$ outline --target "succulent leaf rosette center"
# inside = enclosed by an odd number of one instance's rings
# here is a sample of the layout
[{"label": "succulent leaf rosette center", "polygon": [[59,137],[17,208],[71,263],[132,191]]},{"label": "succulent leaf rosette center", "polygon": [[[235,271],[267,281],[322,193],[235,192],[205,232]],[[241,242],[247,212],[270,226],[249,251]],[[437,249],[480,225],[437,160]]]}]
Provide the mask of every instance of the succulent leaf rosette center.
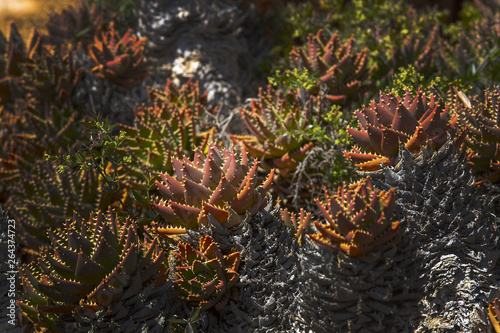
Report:
[{"label": "succulent leaf rosette center", "polygon": [[191,301],[197,301],[204,310],[214,305],[218,310],[226,305],[230,298],[231,294],[230,289],[237,282],[239,275],[237,272],[239,266],[240,252],[234,252],[228,255],[223,255],[209,236],[200,238],[199,248],[197,249],[188,244],[178,243],[179,252],[174,254],[179,263],[176,269],[176,275],[180,278],[174,281],[180,292],[181,298]]},{"label": "succulent leaf rosette center", "polygon": [[315,220],[314,224],[319,233],[310,235],[311,239],[321,245],[335,250],[342,251],[352,256],[358,256],[367,253],[377,246],[388,242],[395,237],[399,226],[399,221],[391,222],[390,220],[395,204],[395,188],[380,192],[372,187],[370,176],[355,185],[353,190],[344,185],[338,188],[337,194],[330,195],[326,192],[326,202],[316,201],[326,220],[326,224]]}]

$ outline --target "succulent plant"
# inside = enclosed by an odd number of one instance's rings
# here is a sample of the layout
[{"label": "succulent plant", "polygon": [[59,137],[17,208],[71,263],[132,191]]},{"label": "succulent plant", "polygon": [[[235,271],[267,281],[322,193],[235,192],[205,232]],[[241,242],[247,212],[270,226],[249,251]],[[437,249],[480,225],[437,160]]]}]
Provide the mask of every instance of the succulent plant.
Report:
[{"label": "succulent plant", "polygon": [[198,249],[197,249],[188,244],[178,243],[179,252],[174,252],[174,255],[178,262],[174,273],[180,278],[174,281],[180,292],[180,297],[188,301],[199,302],[199,306],[203,309],[207,309],[213,306],[217,309],[220,309],[228,303],[232,294],[231,289],[238,280],[238,275],[237,271],[240,263],[240,252],[233,252],[228,255],[223,255],[218,248],[216,243],[212,241],[210,236],[200,238]]},{"label": "succulent plant", "polygon": [[[438,43],[438,38],[439,26],[437,23],[432,29],[426,32],[427,36],[422,36],[418,33],[412,32],[403,37],[401,41],[395,41],[387,55],[379,55],[380,61],[374,73],[374,77],[380,77],[389,78],[396,72],[398,68],[406,67],[411,64],[426,80],[436,73],[436,61],[437,51],[434,46]],[[411,11],[409,9],[409,16]]]},{"label": "succulent plant", "polygon": [[[15,99],[22,95],[23,91],[19,82],[23,73],[23,65],[29,61],[29,54],[31,50],[28,50],[25,42],[18,30],[14,22],[10,22],[8,26],[8,41],[1,31],[0,34],[0,101],[2,104],[13,103]],[[32,42],[34,36],[35,40],[37,36],[32,35],[32,37],[28,42],[31,47],[37,44]]]},{"label": "succulent plant", "polygon": [[[25,73],[22,80],[22,86],[25,92],[32,95],[37,103],[43,106],[45,104],[56,105],[60,105],[64,102],[71,106],[71,99],[78,83],[83,78],[83,69],[76,66],[73,59],[74,53],[73,47],[70,45],[67,47],[56,48],[50,52],[46,51],[41,53],[39,57],[34,57],[31,61],[23,66]],[[42,39],[38,36],[40,44]]]},{"label": "succulent plant", "polygon": [[329,40],[321,28],[316,35],[317,36],[309,35],[306,49],[293,47],[290,53],[290,58],[295,67],[301,68],[305,68],[311,73],[317,72],[319,79],[317,86],[325,85],[327,87],[326,92],[326,98],[337,104],[344,104],[349,100],[363,95],[370,86],[369,79],[374,68],[368,68],[368,48],[355,54],[353,37],[343,44],[342,43],[338,33],[333,34]]},{"label": "succulent plant", "polygon": [[251,110],[240,108],[240,114],[252,136],[238,135],[230,135],[231,140],[235,143],[241,143],[252,157],[264,160],[263,166],[268,172],[273,168],[277,168],[279,173],[288,178],[288,172],[293,172],[299,163],[314,146],[308,134],[308,130],[319,118],[325,106],[320,97],[315,98],[311,96],[304,104],[301,100],[298,93],[289,92],[284,96],[281,92],[274,90],[269,84],[267,92],[259,88],[259,101],[252,100]]},{"label": "succulent plant", "polygon": [[190,243],[196,243],[199,237],[203,238],[208,234],[223,254],[239,251],[241,264],[238,270],[239,279],[234,287],[237,291],[237,296],[229,301],[228,305],[217,311],[214,316],[214,312],[201,312],[199,331],[213,331],[228,332],[237,331],[239,327],[244,331],[261,333],[273,331],[280,332],[291,332],[296,325],[297,304],[296,300],[302,273],[299,271],[298,254],[299,247],[296,240],[291,237],[289,228],[280,220],[279,206],[273,206],[272,200],[267,200],[266,206],[249,219],[232,229],[222,229],[215,223],[193,230],[188,230],[188,234],[179,237]]},{"label": "succulent plant", "polygon": [[496,333],[500,332],[500,324],[499,320],[500,312],[500,301],[496,297],[493,302],[488,306],[488,311],[489,317],[494,328]]},{"label": "succulent plant", "polygon": [[495,184],[500,181],[500,89],[496,87],[485,91],[484,101],[479,101],[478,96],[465,100],[469,104],[461,103],[457,104],[457,113],[460,114],[462,122],[465,126],[467,135],[465,141],[470,150],[468,157],[468,164],[470,168],[478,173],[483,179],[477,182],[483,184],[486,179]]},{"label": "succulent plant", "polygon": [[[227,228],[234,227],[260,210],[266,202],[265,197],[273,179],[274,171],[270,173],[265,181],[258,187],[257,176],[258,161],[254,161],[252,167],[245,150],[241,150],[241,159],[237,158],[234,146],[230,153],[226,150],[221,151],[212,143],[206,156],[197,148],[192,161],[185,157],[182,161],[172,158],[175,177],[168,174],[160,175],[163,181],[156,184],[161,195],[152,206],[168,224],[184,228],[193,229],[208,223],[208,214],[212,215],[219,223]],[[169,227],[155,226],[153,230],[161,236],[169,234]]]},{"label": "succulent plant", "polygon": [[446,140],[446,132],[454,134],[456,130],[456,124],[458,119],[455,115],[452,120],[448,123],[449,105],[444,106],[440,98],[431,92],[428,96],[420,88],[413,99],[408,90],[403,99],[390,93],[386,94],[380,93],[380,99],[379,103],[372,101],[369,107],[363,106],[362,111],[355,111],[361,129],[348,128],[349,133],[359,148],[355,148],[350,152],[344,152],[344,156],[354,162],[356,166],[366,171],[372,171],[380,169],[382,164],[389,166],[393,165],[399,151],[401,141],[409,151],[414,152],[418,150],[429,142],[433,149],[439,148]]},{"label": "succulent plant", "polygon": [[172,172],[171,157],[181,158],[184,156],[193,157],[194,147],[198,147],[202,152],[206,153],[208,149],[208,143],[213,140],[214,128],[201,132],[205,129],[201,118],[205,111],[206,103],[206,93],[200,97],[198,83],[190,81],[180,88],[176,87],[171,80],[168,80],[163,92],[152,88],[149,92],[150,102],[154,105],[149,107],[140,107],[135,110],[135,127],[120,124],[119,126],[128,136],[124,143],[126,147],[123,152],[133,157],[133,164],[139,167],[128,172],[138,179],[134,182],[139,182],[143,174],[147,172],[157,176],[162,172]]},{"label": "succulent plant", "polygon": [[412,259],[415,254],[411,238],[402,237],[407,226],[391,216],[396,207],[396,189],[381,191],[375,188],[369,176],[356,184],[339,186],[337,194],[326,194],[325,202],[317,201],[326,221],[313,221],[316,233],[304,238],[298,255],[302,273],[300,278],[301,284],[298,295],[297,323],[301,323],[301,331],[325,332],[332,331],[358,331],[367,330],[375,332],[390,331],[411,331],[408,316],[415,310],[419,293],[417,277]]},{"label": "succulent plant", "polygon": [[9,188],[10,197],[5,204],[6,208],[10,210],[12,215],[19,223],[18,239],[26,250],[38,251],[41,246],[49,242],[47,230],[52,229],[63,228],[67,219],[72,217],[75,210],[84,218],[88,218],[91,212],[97,210],[105,211],[119,200],[112,193],[106,192],[98,174],[96,170],[90,169],[86,171],[67,168],[61,173],[53,166],[43,162],[38,162],[28,171],[22,170],[18,182]]},{"label": "succulent plant", "polygon": [[26,297],[21,303],[21,309],[36,323],[57,330],[57,316],[80,309],[89,312],[94,312],[105,309],[113,302],[134,295],[161,275],[164,255],[163,251],[159,250],[156,241],[144,245],[140,242],[136,224],[129,219],[122,223],[111,211],[106,215],[100,212],[86,220],[75,215],[73,219],[67,221],[64,228],[47,232],[52,244],[42,255],[36,264],[23,265],[21,277]]},{"label": "succulent plant", "polygon": [[465,154],[456,150],[454,139],[450,138],[439,150],[435,151],[423,148],[419,155],[415,156],[402,146],[395,166],[371,174],[374,185],[382,189],[397,188],[398,196],[395,214],[402,224],[406,224],[405,237],[412,237],[412,265],[419,280],[415,285],[419,288],[418,306],[412,310],[411,331],[422,331],[437,330],[445,332],[470,331],[488,331],[490,327],[485,309],[487,305],[485,300],[493,298],[496,293],[495,286],[497,278],[496,268],[498,236],[492,229],[492,216],[488,215],[489,206],[495,207],[495,198],[482,196],[475,185],[473,175],[467,167]]},{"label": "succulent plant", "polygon": [[331,195],[326,194],[326,203],[321,203],[318,199],[317,203],[323,213],[327,223],[313,222],[319,232],[309,236],[313,241],[337,251],[343,251],[349,255],[356,256],[366,254],[375,247],[388,242],[396,237],[399,226],[399,221],[391,222],[391,217],[395,204],[396,189],[378,192],[373,186],[369,176],[355,185],[353,190],[349,189],[345,184],[338,188],[337,194]]},{"label": "succulent plant", "polygon": [[280,210],[281,219],[286,226],[292,229],[295,238],[296,238],[299,245],[302,245],[302,241],[313,222],[312,218],[312,214],[310,212],[306,212],[302,207],[298,216],[292,212],[291,212],[286,208]]},{"label": "succulent plant", "polygon": [[442,37],[438,39],[439,45],[437,58],[444,78],[450,80],[459,79],[463,82],[470,83],[480,87],[489,86],[499,83],[497,78],[500,71],[500,63],[492,50],[496,50],[500,45],[498,39],[500,32],[500,25],[497,19],[492,19],[483,18],[470,29],[465,28],[463,25],[459,25],[458,31],[451,42],[446,38]]},{"label": "succulent plant", "polygon": [[48,34],[47,38],[50,43],[57,45],[66,44],[70,43],[75,45],[78,43],[82,42],[85,46],[92,41],[95,33],[104,23],[104,15],[95,2],[90,8],[86,2],[80,2],[77,7],[70,6],[59,13],[50,13],[46,27]]},{"label": "succulent plant", "polygon": [[145,79],[150,73],[146,70],[146,66],[144,60],[144,45],[147,39],[143,38],[139,39],[131,33],[130,29],[121,37],[116,30],[112,21],[107,31],[101,31],[99,36],[94,36],[94,43],[89,45],[89,52],[96,65],[91,71],[104,80],[109,80],[122,87],[126,87],[131,86]]},{"label": "succulent plant", "polygon": [[60,155],[67,153],[66,149],[73,146],[81,127],[80,120],[76,111],[68,106],[59,107],[55,106],[38,107],[31,97],[23,102],[16,103],[17,108],[14,113],[4,109],[5,114],[2,115],[2,120],[6,119],[5,123],[0,124],[0,140],[4,149],[0,153],[0,179],[8,185],[13,185],[19,178],[19,173],[23,170],[29,172],[37,162],[44,159],[45,154]]}]

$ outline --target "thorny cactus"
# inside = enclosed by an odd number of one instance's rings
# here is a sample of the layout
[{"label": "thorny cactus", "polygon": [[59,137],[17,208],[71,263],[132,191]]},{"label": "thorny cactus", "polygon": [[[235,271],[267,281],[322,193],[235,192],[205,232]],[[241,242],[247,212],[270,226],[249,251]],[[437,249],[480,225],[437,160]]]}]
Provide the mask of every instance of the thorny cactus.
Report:
[{"label": "thorny cactus", "polygon": [[363,106],[362,111],[355,111],[361,129],[348,128],[349,133],[359,148],[355,148],[350,152],[344,152],[344,156],[355,163],[355,165],[365,171],[380,170],[381,164],[392,166],[399,152],[400,142],[411,152],[417,151],[429,141],[433,149],[439,148],[446,140],[446,132],[455,133],[457,119],[456,115],[448,124],[449,105],[444,106],[440,98],[431,92],[428,96],[419,89],[414,99],[408,90],[403,99],[390,93],[386,94],[380,93],[380,99],[378,103],[372,101],[369,107]]},{"label": "thorny cactus", "polygon": [[[221,151],[212,143],[206,156],[197,148],[192,161],[185,157],[182,162],[173,158],[172,163],[176,177],[165,174],[161,175],[163,182],[156,183],[161,195],[152,206],[168,224],[183,228],[193,229],[208,223],[208,214],[212,215],[220,224],[228,228],[238,225],[247,218],[256,214],[266,202],[265,197],[273,179],[274,171],[270,173],[265,181],[259,187],[256,178],[258,163],[255,159],[252,167],[245,151],[241,150],[241,159],[237,158],[234,146],[230,153],[226,150]],[[161,236],[168,236],[172,230],[167,227],[155,226],[153,230]]]},{"label": "thorny cactus", "polygon": [[322,203],[317,199],[317,203],[326,219],[327,224],[315,221],[314,224],[319,233],[308,236],[315,242],[337,251],[342,251],[352,256],[359,256],[367,253],[377,246],[387,243],[396,237],[399,226],[399,221],[391,222],[392,214],[395,204],[395,188],[387,191],[379,191],[373,188],[370,176],[356,184],[353,190],[344,185],[338,188],[337,194],[330,195],[326,194],[326,202]]},{"label": "thorny cactus", "polygon": [[263,166],[268,172],[273,168],[277,168],[279,173],[286,177],[290,177],[289,173],[294,171],[298,164],[306,157],[306,153],[314,147],[314,142],[310,141],[307,131],[321,115],[323,106],[321,97],[311,97],[303,104],[298,93],[290,92],[285,96],[275,90],[269,85],[266,93],[261,87],[258,101],[252,100],[251,110],[240,108],[240,114],[252,136],[238,135],[230,135],[231,140],[235,143],[241,143],[252,157],[264,160]]},{"label": "thorny cactus", "polygon": [[109,80],[122,87],[128,87],[134,85],[136,82],[144,80],[150,73],[146,70],[146,66],[144,62],[144,45],[147,39],[143,38],[139,39],[131,33],[130,29],[122,36],[116,31],[112,22],[109,27],[108,31],[101,31],[99,36],[94,36],[94,43],[89,45],[89,52],[96,65],[91,71],[104,80]]},{"label": "thorny cactus", "polygon": [[199,302],[199,306],[205,310],[213,306],[217,309],[220,309],[227,305],[231,297],[237,295],[232,288],[238,279],[238,275],[237,271],[240,263],[240,252],[233,252],[228,255],[223,255],[219,249],[216,243],[212,241],[210,236],[200,238],[198,249],[197,249],[188,244],[178,243],[179,252],[174,252],[174,255],[178,262],[174,272],[178,278],[174,283],[180,292],[180,297],[188,301]]},{"label": "thorny cactus", "polygon": [[26,297],[21,303],[21,307],[25,314],[36,323],[57,330],[58,316],[78,310],[93,312],[106,309],[112,302],[130,297],[140,292],[141,289],[150,284],[165,271],[163,265],[164,253],[157,248],[156,240],[147,245],[140,242],[136,224],[129,219],[122,223],[117,216],[110,211],[106,216],[100,212],[86,220],[82,219],[75,214],[73,219],[67,221],[64,228],[47,232],[52,244],[47,248],[36,264],[23,265],[21,277]]},{"label": "thorny cactus", "polygon": [[466,125],[467,136],[465,140],[466,144],[471,150],[468,155],[468,166],[484,179],[477,182],[484,183],[485,180],[495,183],[500,182],[500,89],[496,87],[485,91],[484,103],[476,96],[470,100],[465,96],[465,103],[459,104],[457,112],[460,114],[462,122]]},{"label": "thorny cactus", "polygon": [[411,238],[402,238],[406,225],[399,222],[391,222],[391,213],[395,207],[395,190],[377,191],[368,177],[351,190],[347,186],[339,187],[338,195],[326,196],[326,207],[318,201],[324,212],[327,223],[313,222],[318,233],[304,237],[299,255],[302,274],[299,278],[301,287],[299,288],[297,317],[302,331],[323,332],[371,331],[369,332],[410,331],[407,317],[414,312],[418,295],[417,278],[412,259],[414,255]]},{"label": "thorny cactus", "polygon": [[181,158],[185,156],[192,157],[194,153],[194,147],[198,147],[202,152],[206,153],[208,149],[208,143],[212,141],[215,128],[202,132],[204,128],[201,118],[205,111],[206,101],[206,93],[200,97],[198,83],[190,81],[180,88],[176,87],[171,80],[168,80],[163,92],[152,88],[149,93],[152,107],[140,107],[135,110],[135,127],[120,124],[120,128],[127,134],[127,138],[124,142],[125,148],[124,152],[133,157],[133,164],[138,167],[128,173],[136,177],[136,182],[141,180],[143,174],[149,172],[156,176],[161,172],[172,172],[171,157]]},{"label": "thorny cactus", "polygon": [[[237,290],[237,296],[229,301],[228,305],[216,312],[203,312],[200,321],[200,331],[207,332],[254,332],[261,333],[273,331],[280,332],[290,332],[296,323],[297,306],[296,302],[300,275],[297,253],[299,247],[296,240],[291,237],[289,230],[280,219],[279,207],[273,207],[272,201],[268,200],[266,206],[252,217],[235,228],[222,230],[215,222],[196,230],[188,230],[188,234],[180,237],[191,243],[196,242],[198,237],[203,237],[208,234],[223,253],[231,253],[236,249],[240,254],[239,280],[234,286]],[[275,241],[269,243],[270,238]],[[208,218],[213,221],[213,217]]]},{"label": "thorny cactus", "polygon": [[310,74],[316,72],[319,76],[318,87],[320,90],[322,85],[326,86],[326,97],[333,102],[337,104],[343,104],[357,96],[361,96],[370,88],[369,79],[371,74],[375,68],[368,68],[368,48],[356,54],[353,45],[354,38],[352,37],[346,42],[342,44],[338,33],[333,34],[329,40],[323,30],[319,30],[315,37],[311,33],[308,37],[308,42],[306,50],[294,47],[289,55],[292,62],[297,68],[306,68]]},{"label": "thorny cactus", "polygon": [[397,204],[394,215],[408,226],[404,237],[410,237],[413,241],[413,266],[416,270],[413,274],[418,277],[419,301],[410,318],[411,331],[428,332],[486,332],[491,328],[487,318],[487,302],[493,298],[496,293],[495,287],[498,276],[496,269],[498,238],[488,214],[488,207],[492,199],[481,196],[466,165],[466,158],[464,154],[456,154],[454,141],[450,138],[439,150],[434,152],[428,148],[422,148],[419,155],[415,156],[402,146],[394,168],[385,167],[381,170],[371,174],[374,185],[382,189],[397,188],[398,194]]}]

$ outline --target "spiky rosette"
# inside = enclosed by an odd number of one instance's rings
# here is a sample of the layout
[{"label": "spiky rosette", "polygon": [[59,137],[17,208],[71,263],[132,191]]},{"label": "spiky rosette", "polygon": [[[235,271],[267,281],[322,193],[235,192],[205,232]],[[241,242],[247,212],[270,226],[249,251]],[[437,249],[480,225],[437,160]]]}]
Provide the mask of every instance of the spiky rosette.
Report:
[{"label": "spiky rosette", "polygon": [[6,113],[2,117],[7,122],[0,124],[0,139],[3,149],[0,153],[0,179],[6,184],[12,187],[19,179],[20,171],[30,172],[37,162],[44,159],[44,154],[59,155],[67,154],[66,147],[72,147],[81,129],[81,125],[76,111],[69,107],[50,107],[38,108],[30,98],[22,103],[17,103],[17,109],[15,113],[2,110]]},{"label": "spiky rosette", "polygon": [[265,160],[263,166],[268,172],[273,168],[278,168],[281,175],[286,176],[295,169],[299,163],[306,157],[306,153],[313,148],[314,144],[307,133],[308,129],[321,114],[324,107],[323,100],[319,97],[315,98],[311,96],[305,104],[301,101],[298,92],[293,91],[284,96],[282,92],[278,92],[269,85],[267,92],[260,88],[258,101],[252,100],[251,110],[240,108],[240,114],[252,136],[230,135],[231,140],[235,143],[241,143],[252,157]]},{"label": "spiky rosette", "polygon": [[198,250],[188,244],[178,243],[179,253],[173,253],[178,262],[174,273],[180,278],[174,281],[180,292],[180,296],[187,301],[199,302],[203,310],[215,306],[217,310],[223,308],[228,302],[231,296],[231,287],[238,281],[238,275],[237,271],[239,266],[240,256],[240,252],[233,252],[228,255],[223,255],[209,236],[200,238]]},{"label": "spiky rosette", "polygon": [[[149,91],[149,95],[152,103],[156,105],[172,104],[180,108],[192,108],[197,116],[202,116],[207,106],[207,97],[208,91],[201,95],[199,85],[199,81],[188,80],[185,84],[179,87],[169,78],[166,83],[165,87],[163,91],[151,88]],[[215,112],[215,108],[209,111],[212,113]]]},{"label": "spiky rosette", "polygon": [[[241,150],[241,159],[237,158],[234,147],[229,153],[225,148],[222,152],[212,143],[206,156],[197,148],[192,161],[185,157],[182,162],[173,157],[172,161],[175,177],[168,174],[160,175],[164,183],[158,182],[156,184],[163,198],[157,200],[153,207],[163,218],[168,224],[191,229],[208,224],[208,214],[212,215],[218,222],[228,228],[238,225],[245,219],[252,216],[258,212],[266,202],[265,197],[273,179],[274,171],[270,173],[264,183],[257,187],[257,175],[258,161],[254,161],[252,167],[245,151]],[[153,230],[161,236],[168,236],[169,228],[157,226]]]},{"label": "spiky rosette", "polygon": [[373,188],[370,176],[355,185],[353,190],[344,184],[338,188],[337,194],[330,195],[326,194],[326,202],[322,203],[317,199],[317,203],[325,218],[327,223],[313,222],[319,233],[310,235],[311,239],[319,244],[338,251],[342,251],[352,256],[359,256],[367,253],[375,247],[386,243],[395,238],[399,225],[399,221],[391,222],[391,217],[395,204],[395,189],[380,192]]},{"label": "spiky rosette", "polygon": [[50,229],[62,228],[65,224],[66,219],[71,218],[76,210],[81,217],[88,218],[91,212],[97,209],[105,211],[118,199],[112,194],[104,191],[102,182],[99,181],[99,176],[95,170],[91,169],[86,171],[69,168],[60,173],[51,165],[39,162],[29,171],[22,171],[17,185],[10,188],[10,196],[5,205],[10,211],[13,217],[19,221],[18,238],[26,250],[38,251],[39,247],[49,241],[46,231]]},{"label": "spiky rosette", "polygon": [[89,52],[96,65],[91,71],[96,74],[101,78],[105,80],[110,80],[119,86],[126,87],[132,86],[137,82],[145,79],[150,74],[146,69],[144,61],[144,45],[146,38],[139,39],[131,33],[130,29],[122,36],[116,31],[112,22],[107,31],[101,31],[100,36],[96,35],[94,38],[94,43],[89,45]]},{"label": "spiky rosette", "polygon": [[141,245],[137,231],[137,225],[129,219],[122,223],[115,214],[110,212],[106,215],[100,212],[86,220],[82,219],[75,215],[73,219],[66,222],[65,228],[47,232],[52,244],[42,255],[37,264],[23,265],[21,277],[26,298],[21,304],[22,310],[34,321],[44,326],[55,328],[58,315],[81,309],[91,312],[105,309],[113,302],[138,293],[145,286],[154,280],[163,264],[164,254],[154,241],[147,246]]},{"label": "spiky rosette", "polygon": [[190,81],[180,88],[176,87],[171,80],[168,80],[164,91],[150,89],[149,94],[152,107],[140,107],[135,110],[135,127],[120,124],[120,128],[126,133],[128,138],[124,141],[126,153],[133,157],[133,165],[137,165],[140,170],[130,170],[137,180],[142,180],[142,176],[145,172],[149,172],[153,175],[157,175],[161,172],[172,172],[171,157],[181,158],[185,156],[193,157],[194,147],[198,147],[202,152],[207,153],[208,144],[213,138],[215,127],[205,131],[201,118],[206,109],[206,93],[200,97],[198,83]]},{"label": "spiky rosette", "polygon": [[40,56],[34,59],[29,63],[22,66],[26,74],[23,76],[22,85],[23,89],[34,97],[38,104],[44,105],[48,103],[60,105],[64,102],[71,103],[71,99],[78,83],[83,77],[83,73],[82,68],[75,66],[73,57],[74,53],[73,47],[70,45],[66,47],[57,48],[49,51],[42,52]]},{"label": "spiky rosette", "polygon": [[327,88],[326,97],[333,102],[337,104],[344,104],[349,100],[356,96],[362,96],[366,90],[370,87],[369,78],[375,67],[368,69],[368,48],[358,53],[354,51],[353,36],[343,44],[342,43],[338,33],[333,34],[329,40],[321,28],[316,35],[317,36],[309,35],[306,49],[293,47],[290,53],[290,58],[293,64],[299,68],[305,68],[311,73],[317,72],[319,76],[319,80],[317,86],[325,85]]},{"label": "spiky rosette", "polygon": [[[427,29],[426,36],[421,36],[421,33],[414,32],[410,32],[399,42],[394,42],[387,55],[387,59],[382,55],[380,55],[381,61],[375,72],[374,76],[380,76],[386,79],[390,79],[395,72],[401,67],[405,68],[409,65],[413,66],[417,72],[427,78],[434,74],[436,70],[436,53],[439,51],[434,48],[438,38],[439,26],[437,24],[431,29]],[[409,9],[408,15],[417,16],[413,9]]]},{"label": "spiky rosette", "polygon": [[471,150],[468,156],[468,164],[471,169],[478,172],[478,175],[484,179],[479,183],[483,183],[485,179],[497,184],[500,180],[500,89],[497,87],[485,91],[484,101],[479,101],[479,97],[475,96],[467,101],[471,105],[459,104],[457,112],[461,114],[461,119],[465,125],[467,130],[466,144]]},{"label": "spiky rosette", "polygon": [[414,99],[408,90],[402,100],[398,95],[380,93],[380,99],[379,103],[372,101],[369,107],[363,106],[362,111],[355,111],[361,129],[348,128],[349,133],[360,149],[355,148],[350,152],[344,152],[344,156],[354,162],[356,166],[365,171],[379,170],[382,164],[392,166],[399,152],[399,143],[402,142],[407,149],[412,152],[417,151],[430,141],[432,149],[436,149],[443,145],[446,140],[446,132],[455,133],[457,120],[456,115],[448,124],[449,105],[444,106],[440,98],[431,92],[428,97],[420,88]]},{"label": "spiky rosette", "polygon": [[101,27],[104,22],[104,18],[103,13],[96,3],[93,3],[90,9],[87,3],[82,1],[83,2],[79,2],[78,7],[70,6],[59,13],[50,13],[46,27],[48,34],[47,39],[53,44],[59,45],[68,43],[75,44],[82,42],[85,45],[92,42],[95,32]]}]

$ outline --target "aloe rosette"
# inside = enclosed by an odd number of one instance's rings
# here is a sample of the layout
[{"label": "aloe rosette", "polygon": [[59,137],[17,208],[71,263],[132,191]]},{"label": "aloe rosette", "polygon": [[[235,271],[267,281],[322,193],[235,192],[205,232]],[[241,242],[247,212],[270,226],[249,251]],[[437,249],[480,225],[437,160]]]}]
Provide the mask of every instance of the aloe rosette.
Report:
[{"label": "aloe rosette", "polygon": [[251,110],[240,108],[240,113],[251,135],[230,135],[231,140],[244,146],[250,155],[256,158],[264,160],[263,167],[268,171],[275,167],[280,174],[286,177],[290,177],[289,173],[294,171],[300,162],[307,156],[307,152],[311,150],[315,144],[309,137],[307,131],[320,116],[325,106],[321,97],[311,97],[304,104],[296,91],[291,91],[285,95],[268,86],[267,91],[260,89],[258,100],[252,100]]},{"label": "aloe rosette", "polygon": [[171,157],[180,158],[187,156],[192,157],[194,153],[194,147],[198,147],[202,152],[207,153],[208,145],[213,139],[215,128],[207,129],[201,120],[206,111],[206,94],[200,95],[198,83],[190,81],[181,87],[177,87],[171,80],[167,80],[164,90],[149,89],[149,100],[152,106],[145,106],[135,109],[134,126],[120,125],[120,129],[124,131],[127,136],[124,142],[123,154],[132,156],[132,162],[128,167],[128,172],[132,177],[129,182],[140,184],[144,173],[150,173],[156,176],[163,172],[173,172]]},{"label": "aloe rosette", "polygon": [[[241,150],[241,159],[237,157],[234,147],[231,151],[223,150],[221,151],[212,143],[206,155],[197,148],[192,161],[185,157],[182,161],[173,158],[172,163],[175,175],[161,174],[162,182],[157,182],[156,185],[161,195],[152,206],[161,216],[168,225],[182,228],[195,229],[202,225],[207,225],[209,213],[222,225],[228,228],[234,227],[247,218],[256,214],[267,202],[265,198],[271,184],[274,172],[270,173],[265,181],[258,186],[257,172],[258,161],[254,161],[252,165],[245,151]],[[168,235],[172,230],[168,227],[156,225],[153,230],[161,235]]]},{"label": "aloe rosette", "polygon": [[493,183],[498,183],[500,179],[500,91],[497,87],[490,90],[485,91],[484,100],[480,101],[477,96],[470,99],[467,98],[469,105],[463,103],[457,104],[458,108],[457,112],[461,117],[461,122],[465,126],[467,135],[465,141],[466,146],[469,148],[468,161],[469,167],[476,172],[482,179],[477,182],[482,183],[487,180]]},{"label": "aloe rosette", "polygon": [[320,29],[316,35],[309,34],[306,48],[300,48],[294,47],[290,53],[290,58],[295,67],[307,69],[309,73],[316,73],[319,77],[316,90],[322,85],[327,87],[326,94],[326,98],[336,104],[343,104],[357,96],[362,96],[371,86],[369,79],[375,67],[369,68],[368,63],[369,52],[367,48],[357,53],[354,49],[354,38],[352,37],[343,44],[337,32],[328,39],[324,31]]},{"label": "aloe rosette", "polygon": [[372,185],[370,176],[354,185],[354,189],[350,189],[344,184],[338,188],[337,194],[330,195],[326,194],[326,203],[316,201],[325,218],[327,223],[315,221],[314,224],[318,232],[309,236],[313,241],[337,251],[342,251],[352,256],[358,256],[369,252],[375,247],[388,242],[396,237],[399,226],[399,221],[391,222],[391,217],[395,204],[395,198],[396,190],[378,191]]},{"label": "aloe rosette", "polygon": [[78,310],[92,312],[106,309],[111,303],[139,292],[144,287],[153,282],[155,278],[162,270],[164,254],[154,241],[146,245],[141,244],[137,230],[137,225],[129,219],[123,222],[113,213],[104,214],[100,212],[85,220],[75,214],[74,218],[67,221],[65,227],[54,231],[49,230],[48,234],[51,244],[42,255],[37,263],[24,265],[21,270],[21,279],[26,297],[21,303],[21,309],[34,322],[53,329],[57,328],[58,316]]},{"label": "aloe rosette", "polygon": [[88,45],[89,53],[96,65],[92,69],[92,73],[94,73],[104,80],[109,80],[122,87],[128,87],[143,80],[150,74],[147,70],[144,60],[144,45],[147,38],[138,38],[132,34],[130,29],[122,36],[116,31],[112,22],[107,31],[101,31],[99,35],[97,32],[94,38],[94,43]]},{"label": "aloe rosette", "polygon": [[208,236],[200,238],[199,246],[196,248],[188,244],[180,243],[178,245],[179,252],[174,252],[174,255],[177,260],[177,265],[175,269],[175,274],[179,277],[174,282],[180,293],[180,297],[185,300],[192,302],[197,302],[202,309],[207,309],[213,306],[217,309],[221,309],[228,303],[232,293],[231,289],[237,281],[239,276],[237,272],[240,261],[240,252],[233,252],[228,255],[223,255],[214,241]]},{"label": "aloe rosette", "polygon": [[347,128],[357,146],[350,152],[344,152],[345,157],[354,162],[356,166],[365,171],[372,171],[379,170],[382,164],[392,167],[400,149],[400,142],[404,144],[405,148],[412,152],[418,151],[421,147],[429,144],[433,149],[437,149],[443,145],[447,137],[447,132],[453,135],[456,133],[457,115],[448,121],[450,106],[445,104],[435,93],[426,94],[420,88],[413,99],[408,90],[403,98],[391,93],[387,94],[380,92],[380,102],[372,101],[369,107],[363,106],[362,111],[355,111],[361,129]]}]

